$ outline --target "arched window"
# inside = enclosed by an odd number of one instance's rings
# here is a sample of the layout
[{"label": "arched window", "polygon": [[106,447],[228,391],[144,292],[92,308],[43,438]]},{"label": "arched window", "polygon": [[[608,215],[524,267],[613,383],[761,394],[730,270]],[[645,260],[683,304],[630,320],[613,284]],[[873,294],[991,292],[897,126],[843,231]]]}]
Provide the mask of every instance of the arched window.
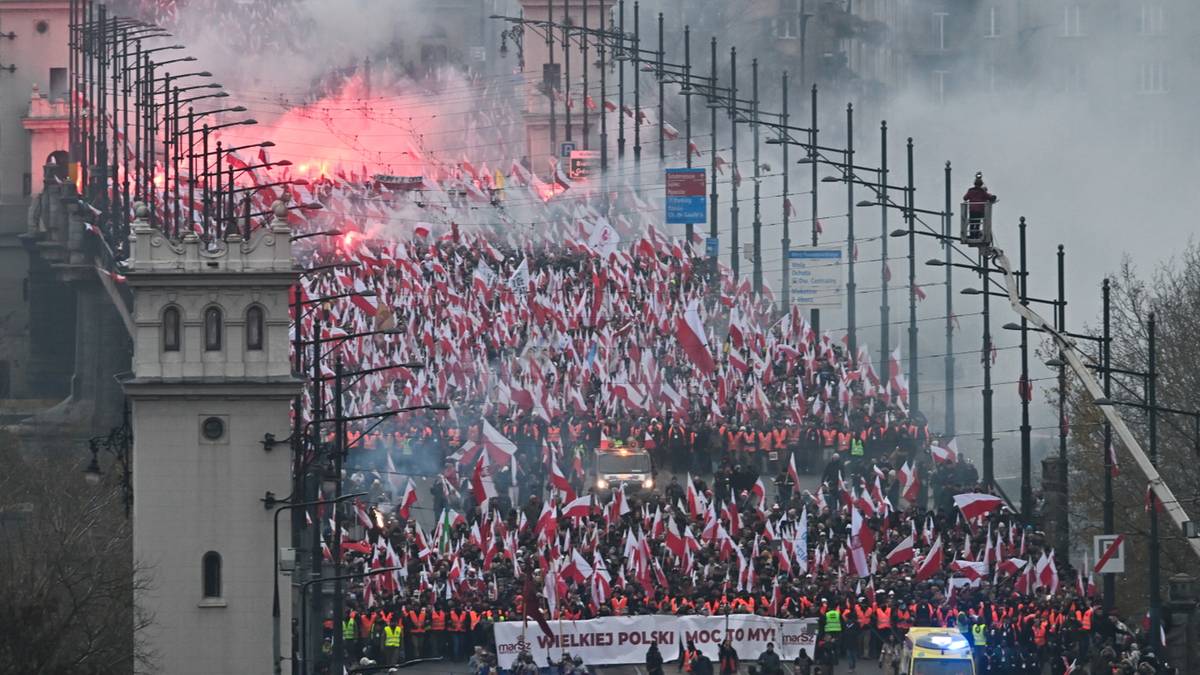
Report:
[{"label": "arched window", "polygon": [[205,553],[202,559],[202,589],[204,598],[220,598],[222,581],[221,577],[222,573],[222,563],[220,554],[214,551],[210,551]]},{"label": "arched window", "polygon": [[205,310],[204,321],[205,347],[205,351],[218,351],[222,349],[223,325],[221,309],[214,307],[210,307]]},{"label": "arched window", "polygon": [[252,305],[247,309],[245,329],[246,331],[246,349],[252,351],[263,349],[264,333],[264,313],[262,308],[256,305]]},{"label": "arched window", "polygon": [[177,307],[169,307],[164,310],[162,320],[162,342],[163,350],[167,352],[176,352],[180,350],[180,313]]}]

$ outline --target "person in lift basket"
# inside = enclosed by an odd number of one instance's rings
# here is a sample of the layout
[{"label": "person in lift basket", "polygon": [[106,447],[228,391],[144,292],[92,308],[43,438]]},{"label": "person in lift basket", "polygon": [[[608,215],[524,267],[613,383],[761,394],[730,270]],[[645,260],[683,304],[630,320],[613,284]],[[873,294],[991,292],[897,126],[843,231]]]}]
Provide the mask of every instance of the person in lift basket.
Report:
[{"label": "person in lift basket", "polygon": [[972,186],[964,195],[963,200],[968,206],[968,230],[970,239],[978,239],[981,235],[988,205],[997,201],[997,196],[990,193],[984,185],[982,172],[977,172]]}]

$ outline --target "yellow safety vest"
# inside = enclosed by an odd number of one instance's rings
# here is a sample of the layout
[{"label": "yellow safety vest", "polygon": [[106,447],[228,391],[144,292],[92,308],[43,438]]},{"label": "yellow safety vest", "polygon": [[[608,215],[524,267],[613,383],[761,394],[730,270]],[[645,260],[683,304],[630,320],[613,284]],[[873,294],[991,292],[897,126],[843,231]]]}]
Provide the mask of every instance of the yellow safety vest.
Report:
[{"label": "yellow safety vest", "polygon": [[972,631],[975,647],[981,647],[986,646],[987,642],[986,637],[986,626],[981,623],[972,626]]},{"label": "yellow safety vest", "polygon": [[825,614],[825,623],[824,628],[827,633],[834,632],[841,632],[841,613],[836,609],[830,609]]},{"label": "yellow safety vest", "polygon": [[384,626],[385,638],[384,647],[401,647],[402,642],[403,630],[403,626]]},{"label": "yellow safety vest", "polygon": [[850,448],[850,454],[853,456],[864,456],[864,447],[862,441],[856,438],[851,441]]},{"label": "yellow safety vest", "polygon": [[356,622],[355,618],[348,618],[343,623],[343,639],[348,640],[352,640],[357,639]]}]

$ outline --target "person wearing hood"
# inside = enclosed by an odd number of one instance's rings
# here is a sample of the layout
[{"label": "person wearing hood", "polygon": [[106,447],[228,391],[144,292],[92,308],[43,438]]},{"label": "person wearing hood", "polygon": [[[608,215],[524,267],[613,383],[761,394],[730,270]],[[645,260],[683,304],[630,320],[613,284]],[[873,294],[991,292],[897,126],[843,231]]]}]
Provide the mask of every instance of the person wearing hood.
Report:
[{"label": "person wearing hood", "polygon": [[647,675],[663,675],[663,658],[658,646],[657,641],[652,641],[650,646],[647,651],[645,657],[645,663],[647,671]]}]

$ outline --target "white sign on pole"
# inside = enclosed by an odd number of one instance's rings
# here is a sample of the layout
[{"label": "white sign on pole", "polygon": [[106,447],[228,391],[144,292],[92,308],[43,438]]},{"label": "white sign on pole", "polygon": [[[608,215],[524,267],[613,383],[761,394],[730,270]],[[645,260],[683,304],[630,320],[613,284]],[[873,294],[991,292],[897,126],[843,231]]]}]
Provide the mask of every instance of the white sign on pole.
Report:
[{"label": "white sign on pole", "polygon": [[844,295],[843,264],[843,251],[836,247],[812,247],[789,250],[790,300],[792,304],[806,307],[841,309]]},{"label": "white sign on pole", "polygon": [[1124,537],[1120,534],[1102,534],[1094,536],[1093,552],[1097,561],[1093,572],[1100,574],[1125,573]]}]

